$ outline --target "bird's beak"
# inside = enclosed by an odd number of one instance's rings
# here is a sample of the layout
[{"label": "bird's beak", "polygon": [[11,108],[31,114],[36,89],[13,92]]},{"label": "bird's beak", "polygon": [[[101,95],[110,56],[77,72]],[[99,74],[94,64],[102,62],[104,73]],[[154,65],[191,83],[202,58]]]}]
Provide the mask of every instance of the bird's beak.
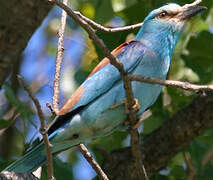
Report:
[{"label": "bird's beak", "polygon": [[185,8],[183,8],[183,11],[178,14],[180,15],[178,15],[180,20],[185,20],[189,19],[202,11],[206,10],[208,8],[204,6],[199,6],[195,5],[197,6],[192,6]]}]

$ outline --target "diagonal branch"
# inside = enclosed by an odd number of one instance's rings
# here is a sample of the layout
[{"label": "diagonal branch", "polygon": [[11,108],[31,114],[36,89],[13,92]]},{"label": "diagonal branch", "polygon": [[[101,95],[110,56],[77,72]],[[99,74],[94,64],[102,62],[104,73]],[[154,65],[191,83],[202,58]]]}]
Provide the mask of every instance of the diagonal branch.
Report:
[{"label": "diagonal branch", "polygon": [[83,155],[85,158],[90,164],[96,172],[100,180],[109,180],[107,176],[101,168],[100,166],[95,160],[92,155],[88,150],[84,144],[79,144],[78,146],[79,150]]},{"label": "diagonal branch", "polygon": [[[133,91],[132,93],[132,88],[131,83],[128,77],[126,72],[125,72],[122,64],[116,57],[111,54],[109,50],[104,43],[93,31],[90,27],[87,22],[82,19],[77,15],[67,6],[61,2],[57,0],[48,0],[53,3],[54,3],[60,7],[67,12],[68,15],[85,29],[89,35],[89,36],[99,47],[103,52],[106,57],[109,58],[111,64],[115,66],[118,70],[120,73],[124,83],[124,87],[127,101],[126,102],[126,106],[129,112],[129,114],[130,126],[133,127],[135,124],[137,120],[136,114],[134,110],[135,101]],[[139,148],[139,135],[138,130],[134,128],[131,128],[131,140],[132,152],[135,158],[136,166],[138,170],[138,176],[140,177],[144,177],[146,173],[142,171],[145,170],[142,168],[143,166],[141,155]]]},{"label": "diagonal branch", "polygon": [[116,67],[122,75],[125,75],[127,73],[124,70],[123,66],[116,57],[111,54],[109,50],[104,43],[93,31],[89,26],[87,22],[83,20],[77,15],[67,6],[61,2],[57,0],[49,0],[49,2],[51,2],[55,4],[67,12],[68,15],[81,26],[86,30],[89,36],[99,47],[103,52],[106,57],[110,59],[110,63]]},{"label": "diagonal branch", "polygon": [[[62,62],[63,54],[64,50],[63,45],[64,34],[66,25],[66,19],[67,15],[66,11],[62,10],[61,23],[59,31],[58,49],[57,53],[56,64],[55,76],[54,81],[54,86],[53,105],[53,110],[50,104],[49,106],[52,112],[55,112],[52,114],[57,114],[59,110],[58,105],[60,89],[59,90],[60,84],[60,73]],[[106,175],[103,171],[99,165],[95,160],[84,144],[79,144],[78,147],[80,151],[88,162],[89,162],[94,169],[98,175],[100,179],[104,180],[108,180],[107,176]],[[68,0],[65,0],[63,1],[64,5],[67,5]]]},{"label": "diagonal branch", "polygon": [[[186,146],[190,144],[194,139],[208,129],[213,128],[213,92],[207,92],[205,96],[199,96],[193,100],[190,104],[178,112],[170,119],[164,122],[160,127],[144,138],[144,139],[140,147],[143,155],[143,160],[147,171],[149,176],[166,167],[170,159],[173,157]],[[131,154],[131,150],[129,146],[128,148],[120,148],[111,153],[111,159],[109,162],[106,158],[103,167],[106,173],[109,174],[109,178],[115,180],[122,180],[137,179],[137,173],[134,167],[133,158]]]},{"label": "diagonal branch", "polygon": [[40,104],[38,100],[32,93],[30,89],[27,85],[22,77],[18,75],[18,78],[31,99],[32,99],[36,107],[40,121],[41,125],[40,132],[42,134],[45,146],[47,157],[47,166],[48,172],[47,172],[49,180],[53,180],[55,179],[53,173],[53,163],[51,150],[52,146],[49,141],[46,129],[45,120]]},{"label": "diagonal branch", "polygon": [[186,152],[183,152],[184,159],[186,164],[188,173],[187,178],[187,180],[194,180],[195,176],[196,176],[196,172],[195,169],[192,164],[190,160],[190,153]]},{"label": "diagonal branch", "polygon": [[76,15],[77,15],[83,20],[86,22],[92,27],[97,30],[99,30],[109,33],[111,33],[123,31],[132,30],[138,28],[140,28],[143,24],[144,23],[140,23],[136,24],[123,27],[113,28],[108,28],[101,25],[88,18],[83,15],[78,11],[74,11]]}]

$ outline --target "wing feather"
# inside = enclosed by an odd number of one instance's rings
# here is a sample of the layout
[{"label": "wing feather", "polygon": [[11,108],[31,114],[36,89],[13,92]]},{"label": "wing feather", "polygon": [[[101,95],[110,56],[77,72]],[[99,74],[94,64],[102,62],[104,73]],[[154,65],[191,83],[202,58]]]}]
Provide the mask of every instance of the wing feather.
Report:
[{"label": "wing feather", "polygon": [[[94,69],[83,83],[75,92],[59,111],[59,115],[63,115],[81,106],[85,106],[86,105],[111,88],[115,82],[121,78],[120,74],[116,68],[112,65],[109,63],[109,59],[108,58],[104,58]],[[128,42],[122,44],[112,51],[112,54],[118,57],[119,59],[123,64],[126,71],[129,72],[137,65],[139,61],[141,61],[144,54],[146,48],[145,47],[140,41],[134,41],[136,40]]]}]

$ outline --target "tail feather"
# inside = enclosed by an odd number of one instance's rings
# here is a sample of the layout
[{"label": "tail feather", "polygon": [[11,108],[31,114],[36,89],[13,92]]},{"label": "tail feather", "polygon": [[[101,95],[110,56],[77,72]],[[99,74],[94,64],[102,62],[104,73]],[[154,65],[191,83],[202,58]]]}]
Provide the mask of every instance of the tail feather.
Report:
[{"label": "tail feather", "polygon": [[22,173],[31,172],[37,168],[44,163],[46,159],[46,155],[44,149],[44,143],[40,144],[31,150],[26,154],[22,157],[21,158],[14,162],[4,169],[6,171],[13,171],[18,173]]},{"label": "tail feather", "polygon": [[[41,143],[33,148],[22,157],[5,168],[4,171],[13,171],[18,173],[22,173],[31,172],[35,170],[40,166],[46,161],[46,156],[45,147],[44,143]],[[55,155],[76,145],[80,143],[78,140],[74,140],[72,141],[65,141],[54,143],[53,144],[52,154]]]}]

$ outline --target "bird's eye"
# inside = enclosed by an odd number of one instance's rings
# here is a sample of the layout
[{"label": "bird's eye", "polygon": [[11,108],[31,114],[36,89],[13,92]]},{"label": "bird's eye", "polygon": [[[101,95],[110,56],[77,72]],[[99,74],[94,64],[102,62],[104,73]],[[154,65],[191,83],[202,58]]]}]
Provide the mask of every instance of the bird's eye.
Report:
[{"label": "bird's eye", "polygon": [[169,15],[168,14],[166,11],[164,11],[162,12],[158,15],[159,18],[163,18]]}]

